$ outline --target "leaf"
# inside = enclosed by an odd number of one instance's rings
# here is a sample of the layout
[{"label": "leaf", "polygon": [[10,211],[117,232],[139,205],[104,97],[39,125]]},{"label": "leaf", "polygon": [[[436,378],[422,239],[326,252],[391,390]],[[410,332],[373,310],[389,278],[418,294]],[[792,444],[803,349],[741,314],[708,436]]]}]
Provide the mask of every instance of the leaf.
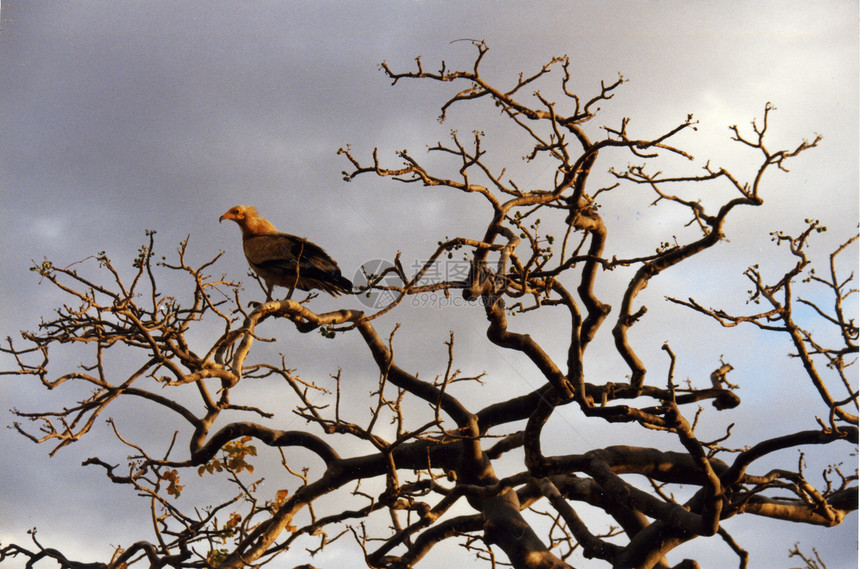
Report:
[{"label": "leaf", "polygon": [[242,516],[237,512],[232,512],[230,516],[224,527],[229,529],[233,529],[238,526],[242,519]]},{"label": "leaf", "polygon": [[160,473],[160,478],[168,482],[168,485],[166,490],[168,494],[178,498],[184,486],[179,484],[179,480],[180,480],[178,472],[175,470],[168,470],[161,474]]}]

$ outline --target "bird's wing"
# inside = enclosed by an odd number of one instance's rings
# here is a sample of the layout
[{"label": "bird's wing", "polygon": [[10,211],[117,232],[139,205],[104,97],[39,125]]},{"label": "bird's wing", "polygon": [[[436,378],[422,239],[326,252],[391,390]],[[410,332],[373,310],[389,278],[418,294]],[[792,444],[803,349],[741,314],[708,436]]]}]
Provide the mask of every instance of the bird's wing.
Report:
[{"label": "bird's wing", "polygon": [[337,265],[322,248],[304,239],[288,234],[279,233],[251,236],[244,241],[244,251],[251,266],[260,272],[268,273],[269,278],[284,278],[295,277],[297,268],[302,279],[329,279],[335,275],[340,275],[340,271]]}]

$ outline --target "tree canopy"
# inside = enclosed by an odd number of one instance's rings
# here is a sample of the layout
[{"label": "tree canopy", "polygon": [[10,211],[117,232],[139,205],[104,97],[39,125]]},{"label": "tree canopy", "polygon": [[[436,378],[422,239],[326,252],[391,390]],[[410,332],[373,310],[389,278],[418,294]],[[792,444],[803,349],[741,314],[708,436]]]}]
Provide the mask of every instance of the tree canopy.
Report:
[{"label": "tree canopy", "polygon": [[[413,81],[444,91],[439,121],[451,122],[455,109],[492,105],[497,122],[429,144],[426,153],[341,147],[345,181],[371,177],[432,192],[462,192],[482,218],[481,225],[451,236],[445,227],[425,236],[426,258],[411,265],[400,256],[365,263],[356,297],[339,297],[336,309],[321,311],[316,296],[261,302],[261,291],[217,270],[220,253],[194,264],[186,241],[172,254],[158,257],[154,230],[130,265],[100,252],[73,264],[44,261],[32,269],[66,295],[66,301],[32,331],[2,348],[18,365],[3,373],[18,381],[39,381],[49,391],[74,383],[77,401],[55,400],[50,409],[14,410],[19,433],[58,452],[72,443],[85,445],[98,420],[108,420],[115,448],[95,448],[84,466],[103,470],[106,479],[146,499],[153,521],[136,542],[119,546],[113,559],[92,564],[71,560],[33,536],[33,544],[2,545],[0,560],[53,558],[66,567],[241,567],[303,557],[309,565],[322,552],[351,546],[369,567],[418,567],[438,550],[495,567],[696,567],[697,561],[676,556],[675,549],[700,537],[719,536],[744,568],[749,554],[727,527],[735,516],[761,516],[791,522],[835,527],[857,508],[857,393],[852,366],[857,354],[856,277],[843,260],[856,258],[857,235],[847,237],[824,261],[810,258],[810,245],[827,226],[809,218],[799,232],[774,230],[769,248],[787,252],[777,273],[753,257],[743,276],[729,275],[644,303],[646,286],[690,265],[731,238],[728,222],[745,209],[766,207],[776,175],[786,175],[794,158],[815,148],[821,137],[801,139],[788,148],[773,148],[767,134],[776,108],[768,102],[748,127],[731,126],[729,142],[743,149],[756,166],[743,174],[696,157],[685,147],[698,128],[692,113],[657,134],[639,132],[630,119],[600,125],[601,113],[626,82],[621,76],[588,94],[575,93],[570,59],[557,56],[538,69],[492,81],[482,71],[489,47],[477,41],[472,66],[454,69],[417,60],[411,69],[380,68],[394,86]],[[750,406],[754,423],[785,411],[748,404],[734,379],[731,353],[718,361],[699,361],[651,332],[637,333],[655,312],[680,310],[685,320],[664,323],[682,329],[689,321],[716,328],[751,328],[787,339],[794,368],[818,397],[796,429],[762,437],[748,421],[736,433],[734,425]],[[441,305],[457,306],[494,348],[486,363],[461,350]],[[159,436],[123,428],[120,414],[152,408]],[[322,361],[304,362],[296,337],[309,333],[328,345]],[[443,347],[434,367],[418,369],[410,363],[409,350],[434,343]],[[811,475],[801,455],[782,451],[825,446],[829,466]],[[419,326],[401,334],[397,323],[418,301],[436,304]],[[496,156],[492,136],[519,136],[523,156]],[[513,388],[492,361],[510,361],[529,389]],[[518,180],[508,175],[506,163],[522,159],[532,168]],[[56,354],[74,353],[81,366],[56,370]],[[598,437],[558,436],[558,421]],[[623,204],[644,201],[640,219],[631,220]],[[787,355],[765,343],[764,355],[775,360]],[[748,289],[746,303],[718,304]]]}]

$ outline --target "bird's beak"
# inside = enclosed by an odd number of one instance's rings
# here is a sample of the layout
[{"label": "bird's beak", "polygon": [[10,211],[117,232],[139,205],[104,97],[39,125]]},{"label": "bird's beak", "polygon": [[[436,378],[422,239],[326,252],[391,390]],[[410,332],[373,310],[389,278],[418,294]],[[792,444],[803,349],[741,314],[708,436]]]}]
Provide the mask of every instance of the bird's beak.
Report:
[{"label": "bird's beak", "polygon": [[226,213],[219,217],[219,223],[223,221],[224,219],[228,219],[228,214]]}]

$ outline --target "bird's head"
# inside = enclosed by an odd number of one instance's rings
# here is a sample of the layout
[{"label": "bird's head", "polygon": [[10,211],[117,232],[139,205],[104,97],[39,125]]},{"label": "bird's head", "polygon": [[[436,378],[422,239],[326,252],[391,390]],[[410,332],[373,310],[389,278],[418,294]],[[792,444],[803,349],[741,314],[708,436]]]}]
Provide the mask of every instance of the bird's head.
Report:
[{"label": "bird's head", "polygon": [[250,206],[239,205],[230,209],[221,216],[219,218],[219,223],[226,219],[229,220],[233,220],[242,225],[244,221],[249,218],[256,217],[257,213],[254,207]]},{"label": "bird's head", "polygon": [[276,227],[267,220],[259,216],[255,208],[251,206],[246,206],[240,205],[232,208],[226,212],[219,218],[219,222],[227,219],[235,221],[242,231],[243,239],[255,235],[278,233]]}]

